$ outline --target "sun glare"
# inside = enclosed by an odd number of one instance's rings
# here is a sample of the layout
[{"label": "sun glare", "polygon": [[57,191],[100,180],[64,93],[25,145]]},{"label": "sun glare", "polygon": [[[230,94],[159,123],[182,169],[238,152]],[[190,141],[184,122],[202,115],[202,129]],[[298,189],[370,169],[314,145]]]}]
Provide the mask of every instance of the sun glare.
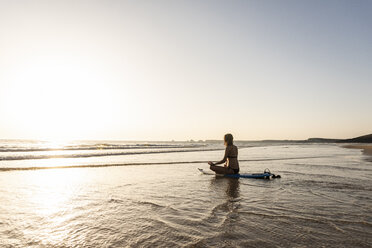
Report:
[{"label": "sun glare", "polygon": [[[49,170],[35,171],[32,177],[25,177],[24,180],[31,185],[31,188],[37,188],[38,190],[28,192],[29,194],[25,195],[25,204],[31,206],[32,211],[28,214],[33,214],[35,218],[42,219],[47,222],[48,228],[43,229],[38,235],[44,238],[43,242],[46,243],[59,244],[68,238],[68,234],[72,231],[68,228],[59,229],[60,225],[65,222],[70,216],[63,213],[70,211],[69,209],[77,206],[71,203],[75,202],[75,198],[78,197],[80,186],[83,181],[85,175],[81,169],[72,169],[70,170]],[[25,236],[31,236],[35,235],[33,229],[25,229],[23,232]]]},{"label": "sun glare", "polygon": [[23,65],[15,75],[5,102],[11,107],[12,111],[10,114],[13,118],[15,129],[22,130],[24,136],[30,136],[47,140],[60,141],[83,137],[97,129],[105,125],[110,118],[107,118],[111,110],[112,94],[104,84],[103,79],[98,70],[92,67],[83,67],[68,61],[60,61],[55,63],[51,63],[47,60],[41,61],[31,64]]}]

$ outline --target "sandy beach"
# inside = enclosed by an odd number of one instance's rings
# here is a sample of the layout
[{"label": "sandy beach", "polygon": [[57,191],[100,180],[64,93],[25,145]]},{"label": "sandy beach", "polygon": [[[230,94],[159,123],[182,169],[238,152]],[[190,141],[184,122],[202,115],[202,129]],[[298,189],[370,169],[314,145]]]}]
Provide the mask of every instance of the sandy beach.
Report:
[{"label": "sandy beach", "polygon": [[369,161],[372,161],[372,150],[372,144],[365,144],[361,145],[345,145],[344,148],[357,149],[361,149],[364,155],[366,155],[371,156],[371,157],[368,158]]}]

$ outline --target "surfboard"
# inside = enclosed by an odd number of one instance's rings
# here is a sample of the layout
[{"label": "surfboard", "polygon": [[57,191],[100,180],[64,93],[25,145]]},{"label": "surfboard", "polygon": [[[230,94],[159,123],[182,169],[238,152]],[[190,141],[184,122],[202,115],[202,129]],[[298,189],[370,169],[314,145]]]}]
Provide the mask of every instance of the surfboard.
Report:
[{"label": "surfboard", "polygon": [[233,178],[246,178],[261,179],[265,179],[280,178],[280,175],[276,175],[269,172],[260,173],[250,174],[226,174],[220,175],[222,174],[216,174],[212,172],[207,172],[200,168],[197,169],[203,174],[208,175],[214,175],[226,177]]},{"label": "surfboard", "polygon": [[203,174],[208,175],[217,175],[215,173],[211,172],[207,172],[200,168],[197,169]]}]

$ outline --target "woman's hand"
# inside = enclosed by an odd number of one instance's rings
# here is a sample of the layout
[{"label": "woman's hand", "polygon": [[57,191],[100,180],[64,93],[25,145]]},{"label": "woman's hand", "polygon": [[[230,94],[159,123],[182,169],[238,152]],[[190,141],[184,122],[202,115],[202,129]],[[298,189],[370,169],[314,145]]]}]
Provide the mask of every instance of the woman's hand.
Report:
[{"label": "woman's hand", "polygon": [[207,163],[212,166],[213,164],[214,166],[214,163],[210,161]]}]

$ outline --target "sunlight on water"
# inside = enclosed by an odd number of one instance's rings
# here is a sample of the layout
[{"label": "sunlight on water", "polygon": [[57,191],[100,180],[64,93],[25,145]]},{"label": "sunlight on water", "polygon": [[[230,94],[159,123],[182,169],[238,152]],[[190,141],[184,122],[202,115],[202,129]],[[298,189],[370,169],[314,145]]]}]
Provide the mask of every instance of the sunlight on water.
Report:
[{"label": "sunlight on water", "polygon": [[30,178],[31,181],[29,183],[35,187],[42,190],[34,192],[32,195],[29,195],[29,201],[35,204],[36,208],[39,214],[44,215],[49,215],[58,211],[61,206],[65,204],[72,196],[73,190],[72,186],[78,182],[84,174],[79,170],[59,171],[53,170],[45,171],[36,174],[36,176]]},{"label": "sunlight on water", "polygon": [[30,206],[28,214],[32,219],[41,221],[38,223],[44,227],[38,230],[36,234],[34,228],[24,230],[25,235],[30,237],[37,235],[43,238],[43,244],[53,244],[58,245],[68,238],[68,233],[73,230],[70,230],[66,227],[61,228],[60,225],[64,223],[70,216],[63,214],[72,207],[71,205],[78,189],[79,184],[84,176],[83,171],[78,169],[74,170],[51,170],[35,172],[33,176],[24,178],[26,184],[31,185],[32,189],[24,195],[23,204],[27,206]]},{"label": "sunlight on water", "polygon": [[[371,211],[372,199],[370,195],[372,175],[371,163],[366,161],[359,150],[346,149],[333,145],[285,145],[281,146],[252,147],[239,150],[241,173],[261,172],[268,167],[273,173],[282,175],[281,179],[266,180],[234,179],[201,174],[197,168],[208,170],[208,164],[199,162],[177,163],[183,161],[201,161],[216,160],[223,156],[223,150],[152,154],[139,154],[131,156],[111,156],[83,159],[87,164],[136,162],[137,166],[115,166],[96,168],[87,168],[3,171],[0,176],[0,235],[6,247],[155,247],[159,246],[216,247],[224,244],[230,247],[290,247],[294,244],[306,247],[309,243],[316,247],[370,247],[372,226]],[[69,164],[78,158],[63,158],[59,159],[40,159],[33,161],[50,167]],[[3,161],[4,165],[10,166],[8,161]],[[31,163],[26,160],[17,163]]]}]

